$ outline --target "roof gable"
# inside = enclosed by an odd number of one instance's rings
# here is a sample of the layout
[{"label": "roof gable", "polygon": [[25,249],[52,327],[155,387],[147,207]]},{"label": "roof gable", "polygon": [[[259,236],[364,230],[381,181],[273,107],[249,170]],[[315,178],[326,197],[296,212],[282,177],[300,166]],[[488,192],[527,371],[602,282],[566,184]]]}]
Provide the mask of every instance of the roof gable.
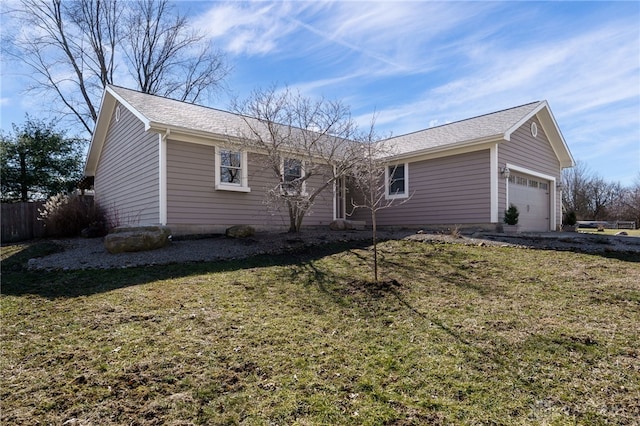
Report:
[{"label": "roof gable", "polygon": [[561,167],[572,167],[574,162],[563,137],[546,101],[535,102],[455,122],[387,139],[381,142],[389,144],[393,159],[407,158],[430,153],[452,151],[485,143],[506,141],[510,140],[511,134],[534,116],[538,117],[560,162]]},{"label": "roof gable", "polygon": [[[183,102],[116,86],[108,85],[104,92],[99,115],[93,135],[85,167],[85,175],[93,177],[105,140],[115,106],[119,104],[128,110],[142,122],[146,131],[154,131],[160,134],[181,135],[190,139],[207,139],[216,138],[232,141],[240,139],[269,138],[269,129],[264,123],[257,119],[218,109]],[[335,137],[309,130],[276,125],[286,130],[281,132],[291,138],[304,137],[303,133],[315,134],[314,138],[330,139]],[[317,148],[322,149],[323,144],[318,144]],[[336,136],[335,138],[348,141]]]},{"label": "roof gable", "polygon": [[108,85],[104,91],[99,114],[94,130],[85,165],[85,175],[90,176],[94,175],[115,107],[118,103],[128,110],[144,124],[146,130],[155,131],[162,134],[173,133],[181,133],[195,136],[208,137],[217,136],[227,138],[241,136],[242,131],[249,131],[244,118],[234,113],[179,101],[116,86]]}]

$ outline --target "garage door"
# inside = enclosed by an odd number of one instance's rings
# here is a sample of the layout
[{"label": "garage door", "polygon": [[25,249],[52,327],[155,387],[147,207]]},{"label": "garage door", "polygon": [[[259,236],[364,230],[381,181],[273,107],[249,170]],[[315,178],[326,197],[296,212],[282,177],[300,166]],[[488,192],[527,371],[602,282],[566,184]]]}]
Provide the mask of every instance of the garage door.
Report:
[{"label": "garage door", "polygon": [[512,173],[509,178],[508,193],[508,198],[509,204],[513,204],[518,208],[519,214],[519,221],[518,223],[520,231],[549,231],[550,227],[550,207],[549,182],[536,177]]}]

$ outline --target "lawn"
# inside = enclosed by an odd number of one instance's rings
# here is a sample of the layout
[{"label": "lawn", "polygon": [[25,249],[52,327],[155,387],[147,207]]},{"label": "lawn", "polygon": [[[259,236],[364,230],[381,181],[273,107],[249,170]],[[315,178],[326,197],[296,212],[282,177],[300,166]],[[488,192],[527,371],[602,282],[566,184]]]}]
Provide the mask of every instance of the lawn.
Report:
[{"label": "lawn", "polygon": [[640,237],[640,229],[633,229],[635,230],[627,229],[603,229],[601,232],[594,228],[579,228],[578,232],[583,233],[595,234],[602,235],[614,235],[620,232],[627,232],[628,236],[635,237]]},{"label": "lawn", "polygon": [[37,273],[19,270],[25,259],[53,248],[34,245],[3,247],[2,314],[0,372],[1,424],[150,425],[160,424],[337,425],[488,424],[611,425],[637,425],[640,414],[640,259],[637,255],[609,253],[603,256],[540,250],[399,241],[381,243],[383,282],[377,285],[368,282],[370,251],[362,245],[328,245],[284,256],[261,256],[242,261],[148,267],[117,270]]}]

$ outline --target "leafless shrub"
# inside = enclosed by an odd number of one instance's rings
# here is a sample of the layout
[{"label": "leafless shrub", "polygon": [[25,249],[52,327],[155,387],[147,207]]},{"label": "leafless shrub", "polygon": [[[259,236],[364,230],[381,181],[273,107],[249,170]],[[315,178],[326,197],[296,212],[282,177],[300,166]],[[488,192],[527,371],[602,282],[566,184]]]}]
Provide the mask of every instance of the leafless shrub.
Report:
[{"label": "leafless shrub", "polygon": [[48,236],[57,237],[69,237],[78,236],[83,229],[88,228],[93,228],[97,234],[105,234],[107,230],[107,221],[105,211],[90,197],[75,195],[57,194],[47,200],[40,212],[40,220],[44,220],[46,232]]},{"label": "leafless shrub", "polygon": [[455,225],[454,227],[449,230],[449,235],[457,239],[462,238],[461,227],[460,225]]}]

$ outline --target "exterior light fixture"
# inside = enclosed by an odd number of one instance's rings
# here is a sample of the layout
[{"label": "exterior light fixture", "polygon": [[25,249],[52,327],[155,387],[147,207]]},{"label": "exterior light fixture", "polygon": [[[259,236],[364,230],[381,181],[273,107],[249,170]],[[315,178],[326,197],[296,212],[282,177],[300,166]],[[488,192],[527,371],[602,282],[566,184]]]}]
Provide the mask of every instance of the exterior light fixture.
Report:
[{"label": "exterior light fixture", "polygon": [[510,169],[507,167],[505,167],[500,169],[500,172],[503,178],[508,179],[509,179],[510,175]]}]

